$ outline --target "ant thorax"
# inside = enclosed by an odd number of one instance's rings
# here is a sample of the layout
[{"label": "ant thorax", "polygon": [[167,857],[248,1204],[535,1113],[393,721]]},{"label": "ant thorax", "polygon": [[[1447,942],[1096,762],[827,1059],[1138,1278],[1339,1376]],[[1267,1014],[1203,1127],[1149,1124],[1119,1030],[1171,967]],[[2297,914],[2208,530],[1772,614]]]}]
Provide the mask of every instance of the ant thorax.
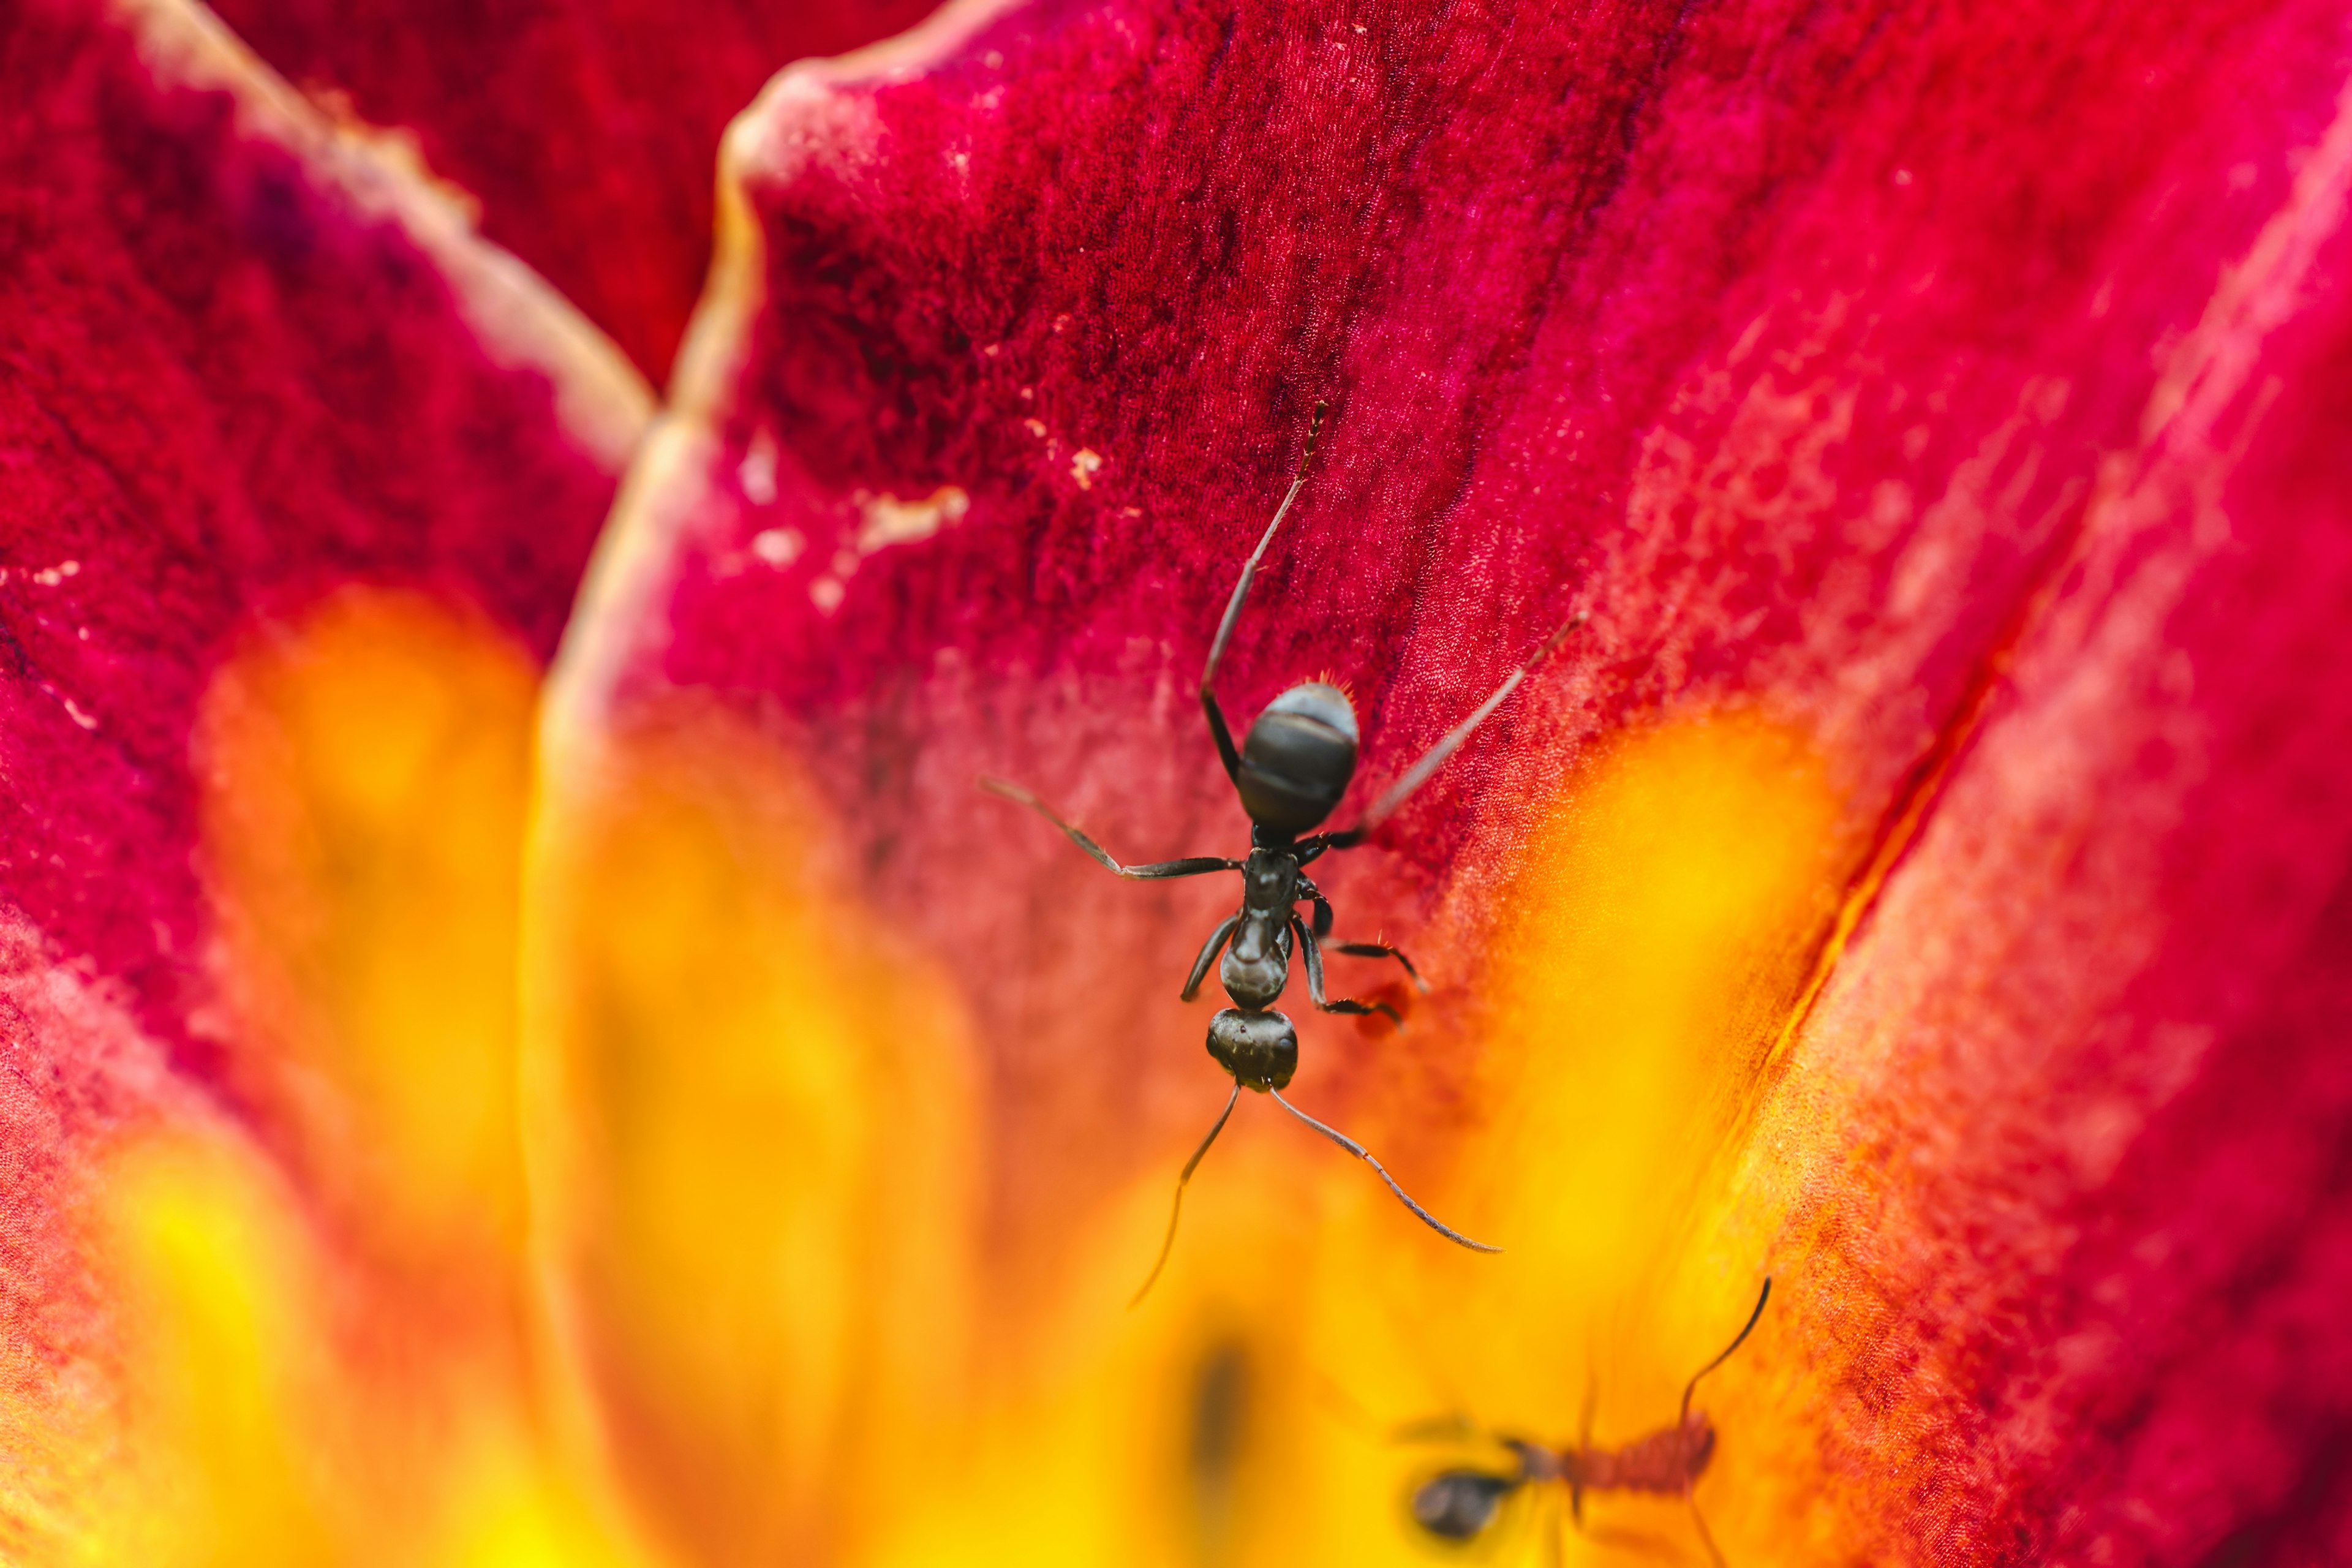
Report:
[{"label": "ant thorax", "polygon": [[1244,910],[1253,914],[1286,915],[1298,897],[1299,858],[1296,849],[1289,847],[1255,847],[1244,865]]},{"label": "ant thorax", "polygon": [[1287,984],[1287,965],[1293,948],[1291,926],[1293,907],[1305,895],[1296,849],[1261,846],[1253,849],[1243,867],[1243,900],[1236,927],[1220,964],[1219,980],[1236,1007],[1259,1011],[1274,1006]]}]

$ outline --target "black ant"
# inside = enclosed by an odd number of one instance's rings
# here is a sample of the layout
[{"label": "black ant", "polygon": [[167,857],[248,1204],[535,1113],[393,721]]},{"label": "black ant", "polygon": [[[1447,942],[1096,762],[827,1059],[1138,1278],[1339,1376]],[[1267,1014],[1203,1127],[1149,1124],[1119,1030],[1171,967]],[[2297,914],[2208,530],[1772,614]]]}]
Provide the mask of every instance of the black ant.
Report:
[{"label": "black ant", "polygon": [[[1725,1363],[1751,1333],[1765,1309],[1772,1281],[1767,1278],[1748,1322],[1727,1347],[1692,1376],[1684,1392],[1676,1424],[1653,1432],[1618,1448],[1599,1448],[1591,1442],[1592,1403],[1588,1396],[1581,1437],[1574,1447],[1554,1448],[1517,1437],[1497,1436],[1494,1440],[1516,1458],[1515,1467],[1502,1471],[1468,1467],[1445,1469],[1423,1481],[1410,1496],[1412,1521],[1427,1533],[1451,1542],[1471,1542],[1492,1524],[1505,1499],[1531,1485],[1553,1481],[1568,1488],[1570,1518],[1580,1527],[1584,1492],[1612,1490],[1685,1497],[1700,1538],[1717,1568],[1725,1563],[1697,1507],[1693,1489],[1711,1460],[1717,1435],[1708,1415],[1690,1409],[1697,1382]],[[1456,1422],[1403,1432],[1403,1437],[1444,1436],[1463,1430]]]},{"label": "black ant", "polygon": [[[1325,680],[1295,684],[1265,707],[1238,750],[1212,687],[1261,561],[1304,484],[1326,405],[1317,403],[1294,481],[1242,571],[1209,652],[1198,690],[1211,735],[1252,824],[1252,849],[1246,860],[1205,856],[1137,866],[1123,865],[1030,792],[1002,779],[982,778],[982,787],[1038,812],[1103,867],[1128,879],[1164,879],[1232,870],[1244,874],[1243,905],[1210,933],[1180,995],[1191,1002],[1222,951],[1219,978],[1234,1005],[1211,1019],[1206,1049],[1235,1079],[1226,1105],[1180,1174],[1167,1233],[1154,1267],[1133,1300],[1139,1303],[1156,1281],[1172,1248],[1184,1187],[1231,1116],[1243,1088],[1267,1093],[1291,1115],[1371,1166],[1400,1201],[1437,1232],[1475,1251],[1497,1252],[1444,1225],[1411,1197],[1363,1146],[1297,1109],[1279,1094],[1297,1070],[1297,1037],[1291,1021],[1273,1006],[1286,987],[1293,945],[1303,949],[1309,994],[1318,1010],[1343,1015],[1384,1014],[1402,1026],[1402,1017],[1389,1003],[1326,998],[1321,941],[1332,931],[1333,908],[1302,868],[1326,852],[1359,846],[1465,742],[1583,616],[1559,629],[1466,718],[1422,755],[1354,826],[1337,832],[1313,832],[1336,809],[1352,779],[1360,741],[1352,704],[1345,692]],[[1381,942],[1343,942],[1333,950],[1349,956],[1395,959],[1422,991],[1428,987],[1402,952]],[[1314,905],[1311,927],[1295,910],[1301,901]]]}]

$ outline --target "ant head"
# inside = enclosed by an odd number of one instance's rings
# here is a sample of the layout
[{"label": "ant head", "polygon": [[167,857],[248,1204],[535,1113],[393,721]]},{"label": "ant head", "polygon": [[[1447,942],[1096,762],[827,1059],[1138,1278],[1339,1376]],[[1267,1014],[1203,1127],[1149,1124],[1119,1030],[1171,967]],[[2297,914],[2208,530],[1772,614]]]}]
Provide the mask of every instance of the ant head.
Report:
[{"label": "ant head", "polygon": [[1710,1417],[1703,1412],[1690,1412],[1685,1415],[1680,1431],[1680,1441],[1685,1446],[1687,1472],[1695,1479],[1705,1471],[1711,1459],[1717,1442],[1717,1434]]},{"label": "ant head", "polygon": [[1280,1089],[1288,1085],[1297,1069],[1298,1047],[1295,1027],[1282,1013],[1272,1011],[1247,1011],[1228,1007],[1212,1016],[1206,1045],[1210,1055],[1244,1087],[1255,1089]]},{"label": "ant head", "polygon": [[1517,1479],[1473,1468],[1458,1468],[1443,1471],[1422,1483],[1411,1495],[1410,1507],[1414,1522],[1430,1534],[1449,1542],[1468,1542],[1486,1530],[1493,1521],[1504,1499],[1521,1484]]},{"label": "ant head", "polygon": [[1236,783],[1245,810],[1255,824],[1289,837],[1310,831],[1330,815],[1344,795],[1356,764],[1360,736],[1351,703],[1339,687],[1320,681],[1295,685],[1269,703],[1253,723],[1241,749],[1242,762]]}]

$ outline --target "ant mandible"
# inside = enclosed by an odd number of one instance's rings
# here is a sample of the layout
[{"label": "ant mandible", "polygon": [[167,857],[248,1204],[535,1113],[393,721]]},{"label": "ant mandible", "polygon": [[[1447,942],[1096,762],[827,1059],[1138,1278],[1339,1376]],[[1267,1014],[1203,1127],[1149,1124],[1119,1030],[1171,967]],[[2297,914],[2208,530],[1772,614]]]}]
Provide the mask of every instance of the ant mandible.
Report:
[{"label": "ant mandible", "polygon": [[[1291,1021],[1274,1006],[1286,986],[1294,946],[1303,951],[1310,999],[1319,1011],[1347,1015],[1384,1014],[1402,1026],[1402,1018],[1389,1003],[1326,998],[1322,942],[1333,928],[1333,908],[1303,868],[1325,853],[1360,845],[1483,723],[1583,616],[1560,627],[1468,716],[1425,752],[1352,827],[1335,832],[1314,832],[1339,805],[1358,763],[1360,735],[1351,701],[1339,687],[1324,681],[1299,682],[1280,694],[1255,718],[1238,750],[1214,693],[1213,681],[1263,558],[1306,480],[1326,405],[1317,403],[1294,481],[1242,571],[1214,637],[1198,691],[1213,741],[1252,823],[1252,849],[1246,859],[1199,857],[1144,865],[1123,865],[1030,791],[999,778],[982,778],[982,787],[1038,812],[1101,865],[1125,879],[1164,879],[1234,870],[1244,877],[1242,905],[1210,934],[1190,973],[1180,999],[1192,1002],[1222,950],[1219,979],[1233,1003],[1211,1019],[1206,1049],[1235,1080],[1226,1105],[1180,1174],[1163,1247],[1131,1305],[1143,1300],[1165,1266],[1176,1234],[1184,1188],[1232,1114],[1243,1088],[1268,1094],[1291,1115],[1371,1166],[1399,1200],[1438,1233],[1474,1251],[1499,1252],[1445,1226],[1415,1202],[1362,1145],[1299,1110],[1279,1093],[1297,1070],[1297,1037]],[[1423,992],[1427,986],[1402,952],[1381,942],[1343,942],[1333,950],[1350,956],[1395,959]],[[1296,911],[1301,902],[1314,906],[1311,925]]]},{"label": "ant mandible", "polygon": [[[1444,1469],[1412,1491],[1409,1506],[1415,1523],[1432,1535],[1451,1542],[1468,1542],[1490,1527],[1506,1498],[1530,1485],[1553,1481],[1568,1488],[1570,1517],[1581,1526],[1584,1492],[1614,1490],[1685,1498],[1700,1538],[1717,1568],[1725,1563],[1697,1507],[1693,1489],[1712,1458],[1717,1435],[1710,1417],[1690,1407],[1698,1381],[1724,1363],[1752,1332],[1769,1300],[1771,1280],[1767,1278],[1748,1322],[1727,1347],[1693,1375],[1685,1388],[1676,1422],[1613,1449],[1595,1447],[1590,1439],[1593,1408],[1588,1397],[1581,1436],[1574,1447],[1553,1448],[1518,1437],[1498,1436],[1493,1440],[1514,1455],[1516,1466],[1504,1471],[1468,1467]],[[1405,1437],[1447,1435],[1451,1423],[1403,1432]]]}]

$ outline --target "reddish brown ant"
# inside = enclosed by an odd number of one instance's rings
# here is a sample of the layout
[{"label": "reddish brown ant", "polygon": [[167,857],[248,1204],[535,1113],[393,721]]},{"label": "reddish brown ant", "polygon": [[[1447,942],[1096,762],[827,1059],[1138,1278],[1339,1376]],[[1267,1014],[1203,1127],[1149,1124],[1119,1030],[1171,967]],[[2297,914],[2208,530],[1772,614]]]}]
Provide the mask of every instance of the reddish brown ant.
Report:
[{"label": "reddish brown ant", "polygon": [[[1696,1505],[1693,1489],[1711,1460],[1717,1434],[1709,1416],[1690,1407],[1697,1382],[1728,1360],[1753,1331],[1769,1300],[1770,1281],[1768,1277],[1748,1321],[1728,1345],[1691,1377],[1684,1392],[1676,1422],[1615,1448],[1598,1447],[1590,1440],[1593,1405],[1588,1396],[1581,1437],[1574,1447],[1556,1448],[1517,1437],[1494,1434],[1492,1440],[1515,1457],[1513,1468],[1500,1470],[1462,1466],[1441,1470],[1412,1489],[1409,1505],[1413,1522],[1429,1535],[1451,1542],[1470,1542],[1493,1525],[1505,1500],[1527,1487],[1549,1482],[1567,1488],[1570,1515],[1580,1529],[1586,1491],[1616,1491],[1684,1497],[1689,1503],[1695,1525],[1713,1563],[1721,1568],[1725,1563]],[[1452,1436],[1465,1430],[1457,1421],[1410,1427],[1399,1435],[1408,1440]],[[1556,1561],[1560,1550],[1556,1537],[1551,1547]]]}]

